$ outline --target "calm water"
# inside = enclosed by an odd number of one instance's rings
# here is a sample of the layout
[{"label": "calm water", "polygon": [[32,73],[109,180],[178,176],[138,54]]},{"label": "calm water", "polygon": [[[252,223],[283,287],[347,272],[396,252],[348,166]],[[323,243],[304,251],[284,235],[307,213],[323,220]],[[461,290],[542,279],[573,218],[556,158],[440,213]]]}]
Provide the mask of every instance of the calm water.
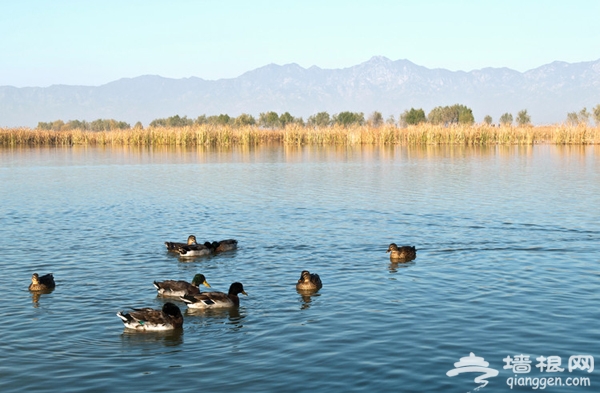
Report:
[{"label": "calm water", "polygon": [[[499,373],[479,392],[508,392],[513,377],[548,378],[589,378],[592,387],[546,387],[547,392],[596,391],[600,388],[600,370],[590,370],[590,359],[600,363],[600,147],[510,147],[261,148],[214,151],[116,148],[0,149],[0,256],[3,266],[0,377],[0,392],[258,391],[306,392],[468,392],[480,386],[473,380],[484,372],[463,372],[451,378],[445,374],[472,352]],[[156,296],[152,280],[191,279],[195,273],[204,273],[214,290],[226,291],[232,281],[241,281],[250,295],[242,298],[239,311],[185,313],[184,331],[174,333],[128,333],[114,313],[129,307],[161,307],[164,301]],[[184,262],[166,252],[163,241],[184,241],[190,233],[205,241],[236,237],[240,247],[236,252]],[[303,268],[320,274],[324,286],[315,296],[303,297],[293,288]],[[417,245],[418,259],[408,264],[391,264],[385,251],[390,242]],[[32,272],[54,272],[57,290],[36,298],[27,289]],[[538,357],[560,356],[562,372],[542,372],[538,366]],[[504,365],[518,366],[515,355],[529,356],[530,373],[516,373]],[[532,387],[514,386],[512,390],[531,391]]]}]

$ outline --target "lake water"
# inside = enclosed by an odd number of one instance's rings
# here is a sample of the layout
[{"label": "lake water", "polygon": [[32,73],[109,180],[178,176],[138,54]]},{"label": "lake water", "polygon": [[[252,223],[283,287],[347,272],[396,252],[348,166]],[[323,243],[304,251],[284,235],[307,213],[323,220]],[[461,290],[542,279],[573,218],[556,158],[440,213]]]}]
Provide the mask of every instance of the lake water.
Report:
[{"label": "lake water", "polygon": [[[0,149],[0,244],[2,308],[0,367],[0,392],[161,392],[165,391],[248,392],[469,392],[481,385],[473,380],[489,371],[488,384],[479,392],[531,391],[536,380],[540,390],[559,392],[599,391],[600,370],[591,368],[600,358],[600,147],[538,145],[517,147],[265,147],[215,150],[81,147]],[[221,312],[184,311],[184,329],[173,333],[129,333],[114,313],[133,307],[161,307],[165,300],[156,296],[153,280],[190,279],[197,273],[204,273],[213,290],[226,291],[232,281],[241,281],[250,296],[242,296],[240,309]],[[234,238],[240,242],[238,251],[185,261],[167,253],[163,241],[183,241],[192,233],[201,241]],[[324,287],[314,296],[301,296],[294,288],[303,268],[319,274]],[[55,274],[57,289],[37,297],[27,290],[32,272]],[[390,242],[417,246],[417,260],[393,265],[385,252]],[[472,352],[472,369],[454,365]],[[552,386],[558,378],[564,383],[592,386]]]}]

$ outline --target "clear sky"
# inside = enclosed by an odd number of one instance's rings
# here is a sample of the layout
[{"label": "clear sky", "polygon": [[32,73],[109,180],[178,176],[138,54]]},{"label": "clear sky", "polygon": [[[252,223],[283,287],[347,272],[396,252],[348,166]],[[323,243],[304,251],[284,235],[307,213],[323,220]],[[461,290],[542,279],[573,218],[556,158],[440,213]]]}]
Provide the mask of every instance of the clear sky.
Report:
[{"label": "clear sky", "polygon": [[195,76],[211,80],[236,77],[247,71],[272,63],[281,64],[296,63],[303,67],[344,68],[364,62],[377,54],[393,60],[406,59],[424,67],[467,71],[488,67],[504,67],[524,71],[558,60],[569,63],[600,59],[600,0],[553,1],[549,0],[382,1],[372,0],[304,0],[300,1],[230,0],[115,0],[0,0],[0,85],[25,86],[48,86],[54,84],[100,85],[121,78],[151,74],[174,78]]}]

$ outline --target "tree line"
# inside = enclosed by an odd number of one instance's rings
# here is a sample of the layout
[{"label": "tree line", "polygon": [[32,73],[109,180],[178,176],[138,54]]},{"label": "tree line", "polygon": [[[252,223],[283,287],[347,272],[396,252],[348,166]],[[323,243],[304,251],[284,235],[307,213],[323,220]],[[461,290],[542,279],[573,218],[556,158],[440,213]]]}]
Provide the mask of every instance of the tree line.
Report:
[{"label": "tree line", "polygon": [[[235,127],[256,126],[268,129],[283,128],[290,124],[313,127],[326,127],[337,125],[345,127],[353,125],[367,125],[375,128],[385,124],[403,127],[424,123],[447,126],[455,125],[473,125],[475,121],[472,110],[464,105],[457,104],[450,106],[439,106],[434,108],[426,115],[422,108],[405,110],[396,122],[393,115],[384,120],[383,115],[377,111],[373,111],[366,119],[363,112],[344,111],[331,115],[325,111],[314,114],[305,121],[302,117],[294,117],[288,111],[281,114],[271,111],[262,113],[256,118],[249,114],[243,113],[235,118],[225,114],[207,116],[203,114],[195,119],[177,115],[165,118],[159,118],[150,122],[149,126],[154,128],[163,127],[173,128],[197,125],[226,125]],[[37,129],[44,130],[61,131],[79,129],[89,131],[101,131],[131,129],[130,124],[112,119],[99,119],[89,122],[82,120],[71,120],[67,122],[60,120],[49,122],[38,122]],[[581,111],[568,113],[565,122],[569,125],[589,124],[591,118],[600,127],[600,103],[589,113],[585,107]],[[510,113],[503,113],[498,120],[500,126],[511,126],[515,121],[518,126],[531,125],[531,118],[525,108],[517,113],[515,117]],[[487,115],[483,118],[485,124],[492,125],[493,121],[491,116]],[[133,128],[142,130],[143,124],[138,121]]]},{"label": "tree line", "polygon": [[589,124],[590,118],[593,118],[597,126],[600,126],[600,104],[593,108],[591,113],[587,111],[587,108],[585,107],[578,112],[569,112],[567,115],[566,124],[572,125]]}]

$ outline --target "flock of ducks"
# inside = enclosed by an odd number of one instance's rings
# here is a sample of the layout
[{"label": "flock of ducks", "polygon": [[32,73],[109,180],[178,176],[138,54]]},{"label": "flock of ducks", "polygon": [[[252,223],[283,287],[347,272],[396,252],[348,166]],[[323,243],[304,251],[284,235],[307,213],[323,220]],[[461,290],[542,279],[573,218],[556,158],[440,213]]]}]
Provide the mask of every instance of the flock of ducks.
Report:
[{"label": "flock of ducks", "polygon": [[202,244],[198,244],[195,236],[191,234],[188,238],[187,243],[169,242],[165,242],[168,251],[177,252],[182,258],[191,257],[205,256],[237,249],[237,240],[233,239],[229,239],[218,241],[208,242],[208,241]]},{"label": "flock of ducks", "polygon": [[[239,294],[247,295],[241,283],[235,282],[231,284],[228,293],[218,292],[204,292],[200,291],[200,285],[211,288],[203,274],[196,274],[190,282],[179,280],[154,281],[153,284],[159,296],[175,298],[183,302],[191,309],[229,308],[238,307],[240,303]],[[126,328],[141,331],[161,331],[177,329],[183,326],[183,316],[180,308],[172,302],[166,302],[160,310],[149,308],[133,308],[131,312],[118,311],[117,315],[122,321]],[[232,239],[198,244],[195,235],[188,236],[187,243],[165,242],[168,251],[178,253],[180,257],[201,256],[210,255],[237,249],[237,240]],[[322,288],[322,282],[318,274],[303,270],[296,286],[297,291],[304,293],[312,293]],[[416,258],[416,248],[412,246],[401,246],[391,243],[387,249],[391,262],[409,262]],[[53,290],[56,285],[52,273],[41,276],[34,272],[29,290],[33,292],[45,292]]]}]

